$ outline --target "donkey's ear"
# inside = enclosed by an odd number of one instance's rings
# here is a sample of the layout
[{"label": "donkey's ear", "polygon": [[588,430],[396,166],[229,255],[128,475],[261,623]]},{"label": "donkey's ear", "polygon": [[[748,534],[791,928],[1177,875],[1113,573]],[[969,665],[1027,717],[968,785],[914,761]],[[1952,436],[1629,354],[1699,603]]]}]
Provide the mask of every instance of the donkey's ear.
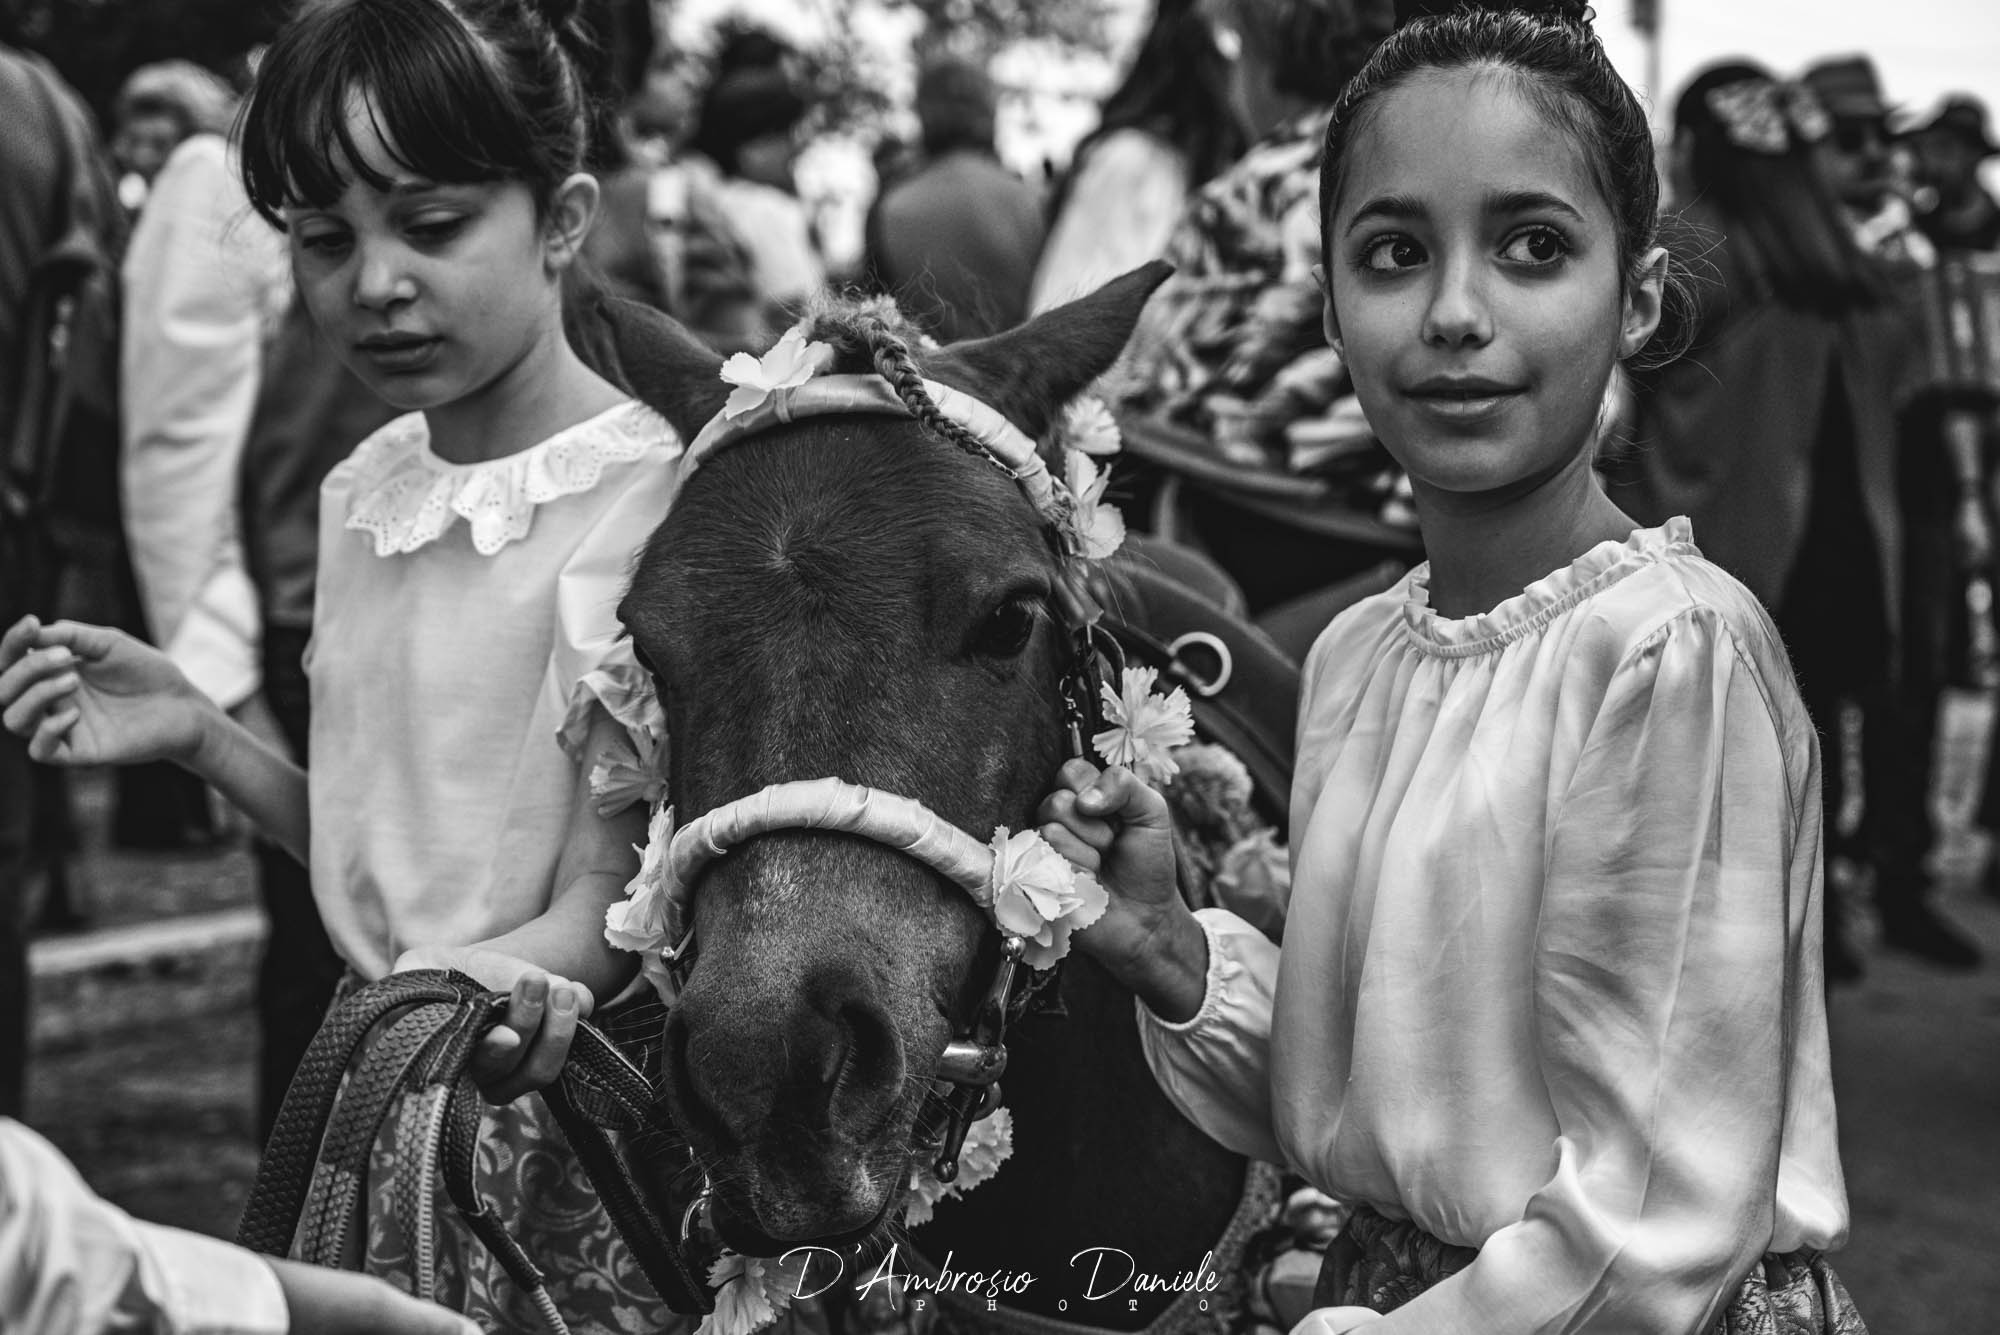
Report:
[{"label": "donkey's ear", "polygon": [[663,415],[685,441],[691,441],[724,404],[731,388],[719,378],[723,358],[672,318],[648,306],[625,300],[606,300],[602,310],[614,340],[618,365],[628,389],[634,396]]},{"label": "donkey's ear", "polygon": [[1157,259],[1110,281],[1088,295],[1043,314],[1011,330],[984,339],[955,344],[928,359],[927,375],[983,398],[1031,436],[1040,436],[1063,405],[1117,362],[1151,293],[1174,271],[1170,265]]}]

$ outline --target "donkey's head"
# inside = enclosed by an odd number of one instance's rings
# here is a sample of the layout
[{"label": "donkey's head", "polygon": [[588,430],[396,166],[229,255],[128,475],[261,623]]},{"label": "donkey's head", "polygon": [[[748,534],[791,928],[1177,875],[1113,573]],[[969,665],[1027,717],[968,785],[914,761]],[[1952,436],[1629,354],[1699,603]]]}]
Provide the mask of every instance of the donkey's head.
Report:
[{"label": "donkey's head", "polygon": [[[809,335],[835,350],[829,374],[883,375],[919,413],[875,411],[781,421],[702,460],[646,548],[619,613],[658,682],[668,721],[671,793],[683,821],[779,782],[834,777],[913,798],[975,838],[1028,824],[1063,755],[1061,688],[1074,644],[1060,609],[1061,548],[1017,481],[925,408],[925,378],[961,390],[1038,439],[1073,397],[1114,361],[1165,266],[1153,265],[1007,334],[930,353],[912,349],[915,336],[885,304],[846,305],[816,317]],[[798,1241],[851,1241],[872,1231],[901,1199],[914,1157],[927,1162],[939,1135],[934,1075],[945,1043],[964,1028],[997,963],[998,935],[964,891],[918,861],[869,840],[821,831],[781,830],[757,836],[705,870],[691,900],[699,955],[666,1028],[663,1067],[667,1105],[713,1183],[712,1215],[726,1242],[765,1255]],[[639,390],[691,441],[725,404],[719,358],[678,337],[628,368]]]}]

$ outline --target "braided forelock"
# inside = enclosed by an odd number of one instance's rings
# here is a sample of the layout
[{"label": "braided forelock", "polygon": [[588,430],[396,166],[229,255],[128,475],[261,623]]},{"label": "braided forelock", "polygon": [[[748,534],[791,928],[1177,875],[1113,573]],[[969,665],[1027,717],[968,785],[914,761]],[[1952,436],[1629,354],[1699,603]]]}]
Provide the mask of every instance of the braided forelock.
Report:
[{"label": "braided forelock", "polygon": [[889,384],[922,429],[983,461],[996,462],[993,456],[971,433],[944,414],[923,385],[924,371],[911,344],[924,338],[918,327],[888,302],[873,300],[835,303],[813,315],[807,327],[808,337],[830,343],[839,355],[835,370],[852,373],[871,368]]}]

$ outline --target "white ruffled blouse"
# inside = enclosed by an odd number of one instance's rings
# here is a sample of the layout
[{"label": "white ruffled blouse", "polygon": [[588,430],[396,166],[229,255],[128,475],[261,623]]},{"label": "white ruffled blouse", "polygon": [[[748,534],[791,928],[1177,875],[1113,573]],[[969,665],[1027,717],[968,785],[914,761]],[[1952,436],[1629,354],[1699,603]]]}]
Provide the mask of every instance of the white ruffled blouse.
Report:
[{"label": "white ruffled blouse", "polygon": [[470,944],[513,929],[546,909],[576,787],[593,700],[636,734],[662,731],[661,711],[614,614],[637,552],[667,511],[677,483],[682,443],[664,419],[638,403],[627,402],[506,458],[467,465],[448,464],[431,452],[424,416],[409,414],[381,428],[332,471],[322,488],[314,635],[308,658],[312,697],[309,777],[313,884],[329,933],[346,960],[366,978],[380,978],[410,946]]},{"label": "white ruffled blouse", "polygon": [[1382,1319],[1338,1308],[1321,1328],[1433,1332],[1703,1331],[1762,1252],[1836,1248],[1847,1232],[1821,976],[1821,820],[1816,739],[1771,622],[1743,586],[1698,555],[1685,519],[1598,547],[1484,615],[1446,620],[1427,607],[1428,567],[1341,615],[1307,660],[1292,815],[1295,882],[1282,952],[1225,910],[1202,911],[1210,953],[1206,999],[1188,1024],[1168,1025],[1140,1006],[1142,1040],[1161,1086],[1194,1121],[1238,1151],[1289,1164],[1326,1191],[1480,1251],[1473,1265]]}]

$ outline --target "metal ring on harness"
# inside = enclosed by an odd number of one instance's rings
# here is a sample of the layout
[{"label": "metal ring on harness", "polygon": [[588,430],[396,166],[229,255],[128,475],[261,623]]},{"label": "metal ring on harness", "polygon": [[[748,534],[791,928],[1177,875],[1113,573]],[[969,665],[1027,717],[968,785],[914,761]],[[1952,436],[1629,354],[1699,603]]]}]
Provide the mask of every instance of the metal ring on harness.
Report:
[{"label": "metal ring on harness", "polygon": [[[1171,641],[1167,649],[1173,660],[1173,675],[1202,698],[1214,698],[1226,688],[1234,673],[1234,659],[1229,647],[1215,634],[1205,631],[1189,631]],[[1204,681],[1183,659],[1183,649],[1192,646],[1203,648],[1215,655],[1218,665],[1214,675]]]}]

